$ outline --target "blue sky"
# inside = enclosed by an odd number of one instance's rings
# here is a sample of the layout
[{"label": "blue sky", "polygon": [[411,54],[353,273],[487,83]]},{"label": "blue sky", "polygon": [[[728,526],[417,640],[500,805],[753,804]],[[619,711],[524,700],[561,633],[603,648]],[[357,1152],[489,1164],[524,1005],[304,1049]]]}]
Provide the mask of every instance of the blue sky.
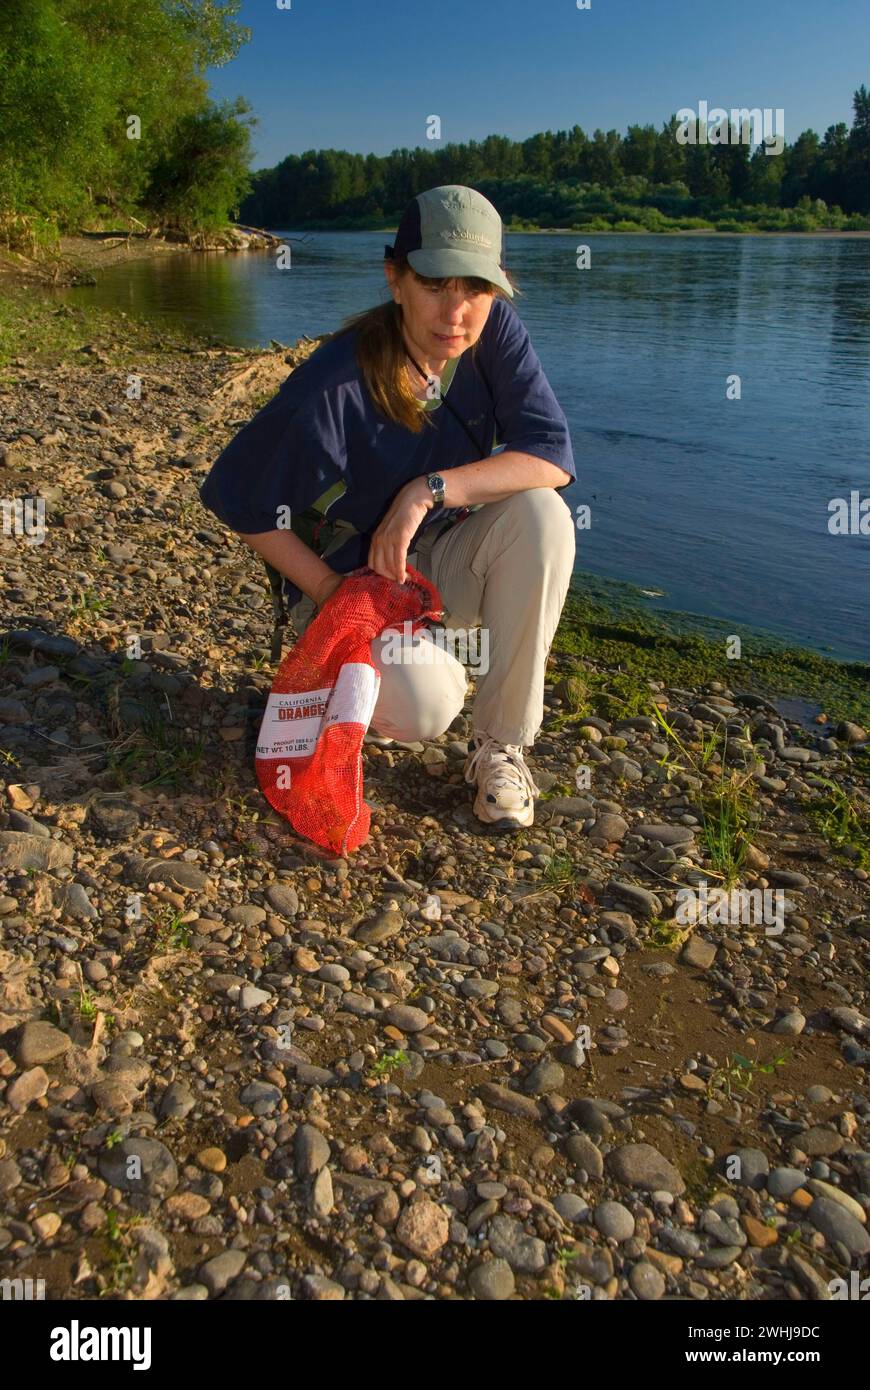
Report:
[{"label": "blue sky", "polygon": [[291,0],[291,9],[279,11],[275,0],[244,0],[238,19],[252,29],[252,40],[228,66],[207,72],[214,98],[246,96],[260,122],[253,130],[254,168],[269,167],[288,154],[329,147],[376,154],[426,144],[426,117],[436,113],[442,120],[442,144],[502,134],[518,140],[545,129],[625,129],[629,123],[660,123],[681,107],[783,107],[785,136],[790,142],[808,126],[822,135],[829,124],[851,121],[851,94],[863,83],[870,85],[870,0],[733,0],[708,4],[678,0],[593,0],[590,11],[578,11],[575,0],[333,0]]}]

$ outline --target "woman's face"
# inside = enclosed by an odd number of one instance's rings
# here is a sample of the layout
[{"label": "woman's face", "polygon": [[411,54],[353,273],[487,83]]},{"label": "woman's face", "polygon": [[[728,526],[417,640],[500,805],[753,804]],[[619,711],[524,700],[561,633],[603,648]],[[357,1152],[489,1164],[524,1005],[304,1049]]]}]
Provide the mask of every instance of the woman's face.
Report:
[{"label": "woman's face", "polygon": [[494,297],[492,292],[477,292],[463,288],[461,280],[434,281],[418,278],[411,270],[401,277],[396,276],[395,268],[387,264],[385,269],[395,302],[401,304],[406,335],[430,363],[456,357],[476,342],[484,328]]}]

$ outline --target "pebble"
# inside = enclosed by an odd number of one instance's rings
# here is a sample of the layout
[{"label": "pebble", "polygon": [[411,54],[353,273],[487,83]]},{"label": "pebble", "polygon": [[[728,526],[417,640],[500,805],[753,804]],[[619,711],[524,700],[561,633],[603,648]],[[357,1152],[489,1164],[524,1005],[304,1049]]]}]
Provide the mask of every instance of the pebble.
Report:
[{"label": "pebble", "polygon": [[589,1179],[593,1181],[600,1181],[604,1174],[604,1157],[601,1151],[586,1134],[570,1135],[565,1142],[565,1148],[567,1156],[570,1162],[587,1173]]},{"label": "pebble", "polygon": [[69,1036],[48,1022],[40,1021],[31,1021],[24,1024],[15,1052],[16,1060],[22,1068],[49,1063],[66,1053],[72,1045]]},{"label": "pebble", "polygon": [[408,1203],[402,1210],[395,1229],[398,1240],[414,1254],[423,1259],[432,1259],[447,1241],[449,1234],[449,1219],[443,1208],[425,1196]]},{"label": "pebble", "polygon": [[515,1290],[515,1278],[510,1265],[505,1259],[494,1258],[473,1267],[469,1274],[469,1286],[475,1298],[488,1301],[501,1301],[511,1298]]},{"label": "pebble", "polygon": [[246,1257],[244,1251],[237,1249],[226,1249],[203,1264],[198,1271],[198,1277],[212,1298],[223,1294],[227,1288],[240,1274],[246,1263]]},{"label": "pebble", "polygon": [[793,1009],[781,1015],[772,1025],[771,1030],[774,1034],[788,1036],[799,1036],[805,1029],[807,1020],[804,1014],[797,1009]]},{"label": "pebble", "polygon": [[686,964],[703,971],[709,970],[716,960],[717,948],[715,944],[702,937],[695,931],[690,936],[682,948],[680,955],[681,960]]},{"label": "pebble", "polygon": [[492,1217],[489,1223],[487,1234],[490,1248],[495,1256],[504,1259],[515,1273],[536,1274],[542,1271],[548,1262],[545,1242],[539,1238],[527,1234],[520,1223],[508,1215],[499,1214]]},{"label": "pebble", "polygon": [[738,1147],[720,1161],[720,1166],[727,1176],[727,1170],[732,1167],[732,1160],[736,1159],[739,1176],[728,1179],[738,1185],[758,1190],[765,1186],[769,1171],[769,1162],[765,1153],[758,1148],[748,1147]]},{"label": "pebble", "polygon": [[205,1171],[217,1174],[225,1171],[227,1164],[226,1154],[218,1147],[207,1147],[199,1152],[196,1156],[196,1162]]},{"label": "pebble", "polygon": [[606,1155],[605,1164],[608,1172],[618,1181],[626,1185],[648,1191],[664,1190],[679,1195],[685,1191],[685,1184],[678,1170],[657,1149],[646,1143],[631,1143],[613,1149]]},{"label": "pebble", "polygon": [[6,1087],[5,1101],[16,1114],[21,1114],[35,1101],[43,1097],[48,1091],[50,1080],[44,1069],[38,1066],[21,1073]]},{"label": "pebble", "polygon": [[627,1208],[617,1201],[606,1201],[601,1203],[595,1208],[593,1216],[595,1226],[603,1236],[620,1242],[630,1239],[635,1233],[635,1222],[634,1218]]},{"label": "pebble", "polygon": [[110,1185],[130,1193],[143,1193],[148,1196],[162,1198],[174,1191],[178,1181],[178,1173],[175,1161],[168,1148],[158,1140],[139,1137],[124,1139],[109,1151],[99,1153],[98,1168],[101,1175]]},{"label": "pebble", "polygon": [[543,1058],[532,1069],[524,1079],[523,1088],[528,1095],[542,1095],[559,1089],[563,1086],[565,1074],[563,1067],[557,1063]]},{"label": "pebble", "polygon": [[405,1033],[416,1033],[426,1028],[431,1022],[430,1016],[421,1009],[405,1004],[393,1004],[384,1013],[384,1021]]},{"label": "pebble", "polygon": [[666,1280],[663,1274],[648,1261],[642,1259],[632,1266],[629,1272],[629,1286],[638,1299],[645,1301],[656,1301],[662,1298],[666,1291]]},{"label": "pebble", "polygon": [[870,1250],[870,1236],[864,1227],[842,1204],[825,1197],[816,1197],[807,1213],[809,1221],[824,1235],[829,1244],[839,1242],[844,1245],[852,1257],[859,1258],[867,1255]]},{"label": "pebble", "polygon": [[656,917],[661,916],[663,910],[660,898],[650,891],[636,885],[617,880],[610,880],[607,884],[607,891],[627,903],[644,917]]},{"label": "pebble", "polygon": [[804,1172],[795,1168],[785,1167],[777,1167],[770,1172],[765,1184],[771,1196],[778,1199],[790,1197],[792,1193],[803,1185],[806,1180],[806,1176]]}]

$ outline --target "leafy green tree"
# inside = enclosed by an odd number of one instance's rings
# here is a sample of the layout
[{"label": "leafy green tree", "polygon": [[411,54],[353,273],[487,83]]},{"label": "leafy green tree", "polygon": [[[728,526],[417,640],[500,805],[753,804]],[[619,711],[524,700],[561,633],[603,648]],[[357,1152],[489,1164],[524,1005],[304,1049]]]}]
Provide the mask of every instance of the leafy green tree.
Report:
[{"label": "leafy green tree", "polygon": [[679,126],[676,115],[672,115],[669,121],[664,124],[657,138],[653,170],[653,179],[656,184],[668,184],[678,181],[685,181],[686,173],[685,147],[677,141],[676,132]]},{"label": "leafy green tree", "polygon": [[[64,0],[15,0],[15,5],[0,5],[0,219],[31,218],[67,231],[109,216],[114,223],[127,217],[150,221],[150,212],[142,200],[148,188],[157,187],[154,171],[172,165],[172,142],[180,135],[186,139],[197,125],[214,136],[215,118],[208,100],[204,67],[229,61],[251,33],[233,22],[242,0]],[[235,174],[238,152],[226,132],[222,143],[229,163],[227,180],[220,180],[206,158],[197,162],[211,192],[195,199],[190,178],[186,181],[188,204],[198,203],[211,224],[227,218],[228,207],[208,204],[238,186]]]},{"label": "leafy green tree", "polygon": [[228,212],[238,218],[240,205],[251,186],[249,167],[251,153],[249,129],[236,118],[247,114],[251,108],[241,97],[233,103],[209,104],[205,109],[182,116],[174,129],[166,152],[153,167],[144,196],[147,206],[159,215],[162,226],[187,232],[216,230],[226,224]]},{"label": "leafy green tree", "polygon": [[803,131],[793,145],[786,148],[782,156],[772,156],[784,159],[784,171],[782,181],[781,197],[783,206],[792,207],[796,206],[801,197],[810,195],[812,187],[813,174],[819,159],[820,143],[818,135],[811,130]]},{"label": "leafy green tree", "polygon": [[848,211],[870,212],[870,93],[864,84],[854,94],[853,102],[854,118],[848,141],[848,149],[845,176],[845,190],[844,205]]},{"label": "leafy green tree", "polygon": [[641,175],[651,180],[654,178],[658,138],[654,125],[633,125],[628,127],[625,139],[622,143],[620,151],[620,161],[623,171],[630,175]]},{"label": "leafy green tree", "polygon": [[813,192],[829,205],[847,206],[848,194],[849,131],[844,121],[828,128],[823,138],[818,158],[813,173]]}]

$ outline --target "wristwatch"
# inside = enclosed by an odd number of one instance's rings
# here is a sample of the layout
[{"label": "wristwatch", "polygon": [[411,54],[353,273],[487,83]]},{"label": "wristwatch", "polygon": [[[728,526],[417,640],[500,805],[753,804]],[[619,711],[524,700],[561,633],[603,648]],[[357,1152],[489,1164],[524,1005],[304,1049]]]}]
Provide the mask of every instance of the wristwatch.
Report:
[{"label": "wristwatch", "polygon": [[435,504],[443,506],[445,498],[445,485],[443,477],[437,473],[433,473],[427,476],[426,481],[427,485],[430,490]]}]

